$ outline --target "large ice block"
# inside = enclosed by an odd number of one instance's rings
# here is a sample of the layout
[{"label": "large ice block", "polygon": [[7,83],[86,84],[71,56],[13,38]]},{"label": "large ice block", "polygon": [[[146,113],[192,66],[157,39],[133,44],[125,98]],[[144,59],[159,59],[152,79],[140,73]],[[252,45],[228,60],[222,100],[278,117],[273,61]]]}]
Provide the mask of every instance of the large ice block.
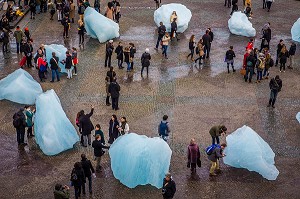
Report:
[{"label": "large ice block", "polygon": [[111,39],[119,37],[119,25],[112,20],[104,16],[91,7],[87,7],[84,13],[84,21],[85,27],[87,34],[93,38],[98,39],[100,43],[103,43]]},{"label": "large ice block", "polygon": [[60,153],[63,151],[73,148],[73,146],[78,140],[79,142],[79,137],[74,127],[69,120],[66,115],[61,105],[60,101],[58,97],[53,89],[52,89],[38,96],[36,103],[35,128],[34,127],[35,137],[36,141],[39,146],[45,155],[55,155]]},{"label": "large ice block", "polygon": [[5,99],[18,103],[31,105],[35,103],[37,96],[43,92],[40,84],[36,81],[33,78],[28,72],[22,69],[18,69],[1,80],[0,81],[0,100]]},{"label": "large ice block", "polygon": [[274,160],[275,154],[267,143],[253,130],[249,127],[245,125],[234,132],[226,137],[227,144],[227,148],[225,148],[225,152],[226,156],[223,158],[225,164],[238,168],[244,168],[250,171],[254,171],[260,174],[265,178],[269,180],[275,180],[279,174],[279,172],[275,166],[275,162]]},{"label": "large ice block", "polygon": [[231,17],[228,21],[228,25],[229,29],[232,34],[239,35],[247,37],[255,37],[256,33],[256,30],[252,27],[252,23],[248,20],[248,18],[245,14],[240,11],[236,12],[234,12]]},{"label": "large ice block", "polygon": [[154,20],[157,26],[161,26],[159,24],[161,21],[165,25],[168,32],[172,31],[171,30],[171,25],[170,18],[172,14],[173,11],[176,11],[177,17],[178,17],[177,22],[177,32],[183,33],[188,27],[188,25],[191,19],[192,15],[191,11],[185,6],[181,4],[176,3],[172,3],[170,4],[165,4],[163,5],[154,12]]},{"label": "large ice block", "polygon": [[293,25],[291,29],[292,40],[299,42],[300,42],[300,18],[298,18],[298,19]]},{"label": "large ice block", "polygon": [[59,63],[58,61],[59,66],[61,69],[60,73],[67,73],[66,68],[65,70],[65,65],[61,63],[61,61],[66,59],[66,52],[68,49],[62,45],[58,44],[53,44],[49,45],[45,45],[46,53],[47,62],[48,62],[50,68],[50,60],[52,57],[52,52],[55,52],[57,57],[59,58]]},{"label": "large ice block", "polygon": [[111,161],[111,167],[115,178],[120,180],[120,182],[130,188],[134,188],[138,185],[143,185],[150,184],[158,188],[162,188],[162,181],[165,175],[169,169],[171,157],[172,152],[169,146],[165,141],[158,137],[153,138],[149,138],[144,135],[138,135],[134,133],[130,133],[119,137],[112,145],[109,150]]},{"label": "large ice block", "polygon": [[296,116],[296,118],[300,124],[300,112],[298,112]]}]

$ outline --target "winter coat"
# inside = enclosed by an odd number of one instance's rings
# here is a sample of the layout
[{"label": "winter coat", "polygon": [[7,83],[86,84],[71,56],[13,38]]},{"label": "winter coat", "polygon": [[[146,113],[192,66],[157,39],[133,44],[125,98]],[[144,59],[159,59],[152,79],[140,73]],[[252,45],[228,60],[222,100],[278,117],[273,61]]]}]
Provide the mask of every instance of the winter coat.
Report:
[{"label": "winter coat", "polygon": [[101,139],[101,142],[104,146],[105,144],[105,140],[103,131],[99,129],[100,130],[95,130],[95,136],[98,135],[100,135]]},{"label": "winter coat", "polygon": [[172,14],[170,18],[170,20],[171,24],[174,20],[175,18],[177,22],[178,19],[176,18],[178,18],[177,15],[173,14]]},{"label": "winter coat", "polygon": [[107,75],[110,79],[110,82],[113,82],[114,77],[116,77],[116,72],[114,71],[107,71],[106,77]]},{"label": "winter coat", "polygon": [[104,154],[102,152],[104,147],[104,149],[109,149],[109,147],[105,146],[101,143],[101,140],[97,141],[99,140],[95,140],[92,142],[92,146],[94,149],[94,156],[96,157],[100,157]]},{"label": "winter coat", "polygon": [[65,28],[69,28],[70,26],[69,27],[70,21],[70,19],[68,18],[63,18],[61,22],[61,23],[64,27]]},{"label": "winter coat", "polygon": [[163,36],[162,40],[162,44],[168,46],[170,39],[169,35],[168,38],[165,34],[165,36]]},{"label": "winter coat", "polygon": [[80,35],[84,35],[85,31],[85,27],[83,23],[82,25],[79,25],[78,30],[78,34]]},{"label": "winter coat", "polygon": [[95,171],[90,161],[91,160],[89,160],[85,158],[86,159],[82,159],[81,162],[82,168],[84,171],[85,177],[89,177],[93,174],[91,173],[95,173]]},{"label": "winter coat", "polygon": [[32,127],[33,125],[33,121],[32,120],[34,113],[31,111],[26,110],[25,114],[26,116],[26,121],[27,127]]},{"label": "winter coat", "polygon": [[285,53],[281,52],[279,53],[280,63],[284,63],[283,64],[287,62],[287,58],[289,57],[288,51],[284,52]]},{"label": "winter coat", "polygon": [[210,135],[214,137],[220,136],[222,132],[221,128],[225,126],[222,125],[217,125],[219,126],[213,126],[209,131]]},{"label": "winter coat", "polygon": [[58,66],[59,58],[55,56],[56,57],[52,57],[50,60],[50,66],[51,70],[56,70],[60,67]]},{"label": "winter coat", "polygon": [[281,79],[277,79],[277,80],[274,78],[273,77],[270,81],[269,86],[270,90],[272,90],[280,92],[282,87],[282,81]]},{"label": "winter coat", "polygon": [[291,56],[295,55],[296,49],[296,44],[292,44],[290,47],[289,52],[290,57]]},{"label": "winter coat", "polygon": [[73,181],[72,180],[72,179],[71,180],[71,182],[74,184],[72,185],[78,187],[80,186],[86,182],[84,171],[82,168],[78,169],[73,168],[71,175],[71,178],[72,178],[72,174],[75,173],[77,176],[77,180]]},{"label": "winter coat", "polygon": [[73,3],[70,4],[69,18],[72,18],[70,19],[75,18],[75,4]]},{"label": "winter coat", "polygon": [[67,55],[66,57],[65,64],[65,68],[67,69],[71,69],[71,68],[73,64],[72,63],[72,59],[71,55]]},{"label": "winter coat", "polygon": [[159,25],[158,32],[159,37],[161,37],[161,38],[165,35],[166,29],[167,28],[163,25],[161,25],[160,27]]},{"label": "winter coat", "polygon": [[235,54],[236,53],[232,50],[228,50],[226,53],[225,59],[226,61],[233,60],[234,57],[236,57]]},{"label": "winter coat", "polygon": [[136,53],[136,48],[135,47],[131,47],[130,50],[130,58],[134,58],[134,54]]},{"label": "winter coat", "polygon": [[250,55],[249,55],[246,60],[246,68],[247,67],[251,67],[249,66],[247,64],[248,62],[252,62],[252,66],[251,66],[253,69],[255,66],[256,62],[256,58],[254,56]]},{"label": "winter coat", "polygon": [[177,31],[177,23],[173,21],[171,24],[171,30],[173,31]]},{"label": "winter coat", "polygon": [[110,81],[106,81],[106,85],[105,83],[106,88],[106,92],[107,96],[110,96],[110,94],[108,90],[110,83]]},{"label": "winter coat", "polygon": [[167,199],[172,198],[174,197],[176,190],[176,185],[175,183],[171,178],[170,181],[167,181],[164,177],[163,182],[163,188],[162,188],[164,192],[163,193],[163,197]]},{"label": "winter coat", "polygon": [[54,190],[54,199],[69,199],[70,197],[70,195],[69,190],[63,189],[61,190]]},{"label": "winter coat", "polygon": [[149,67],[150,65],[151,55],[150,54],[145,52],[145,53],[142,54],[141,61],[143,67]]},{"label": "winter coat", "polygon": [[16,30],[14,33],[14,37],[16,38],[16,42],[18,43],[22,43],[21,42],[23,38],[24,36],[25,38],[25,35],[22,30]]},{"label": "winter coat", "polygon": [[117,138],[119,134],[119,131],[117,127],[119,126],[119,122],[116,120],[112,121],[114,120],[110,120],[109,125],[109,135],[110,139],[113,138]]},{"label": "winter coat", "polygon": [[125,52],[124,50],[124,59],[125,57],[124,62],[129,63],[130,62],[129,55],[130,57],[130,52]]},{"label": "winter coat", "polygon": [[91,134],[91,131],[94,130],[94,127],[90,119],[90,118],[93,114],[94,109],[92,108],[89,114],[84,115],[79,118],[79,130],[82,134],[83,135],[87,135]]},{"label": "winter coat", "polygon": [[283,46],[284,45],[279,43],[277,46],[277,54],[279,54],[280,53]]},{"label": "winter coat", "polygon": [[24,52],[27,57],[28,57],[32,56],[33,48],[31,44],[26,44],[25,47],[25,51]]},{"label": "winter coat", "polygon": [[199,56],[203,56],[204,54],[204,45],[202,43],[198,43],[197,46],[199,50]]},{"label": "winter coat", "polygon": [[106,45],[106,55],[107,55],[111,56],[113,52],[113,50],[114,48],[112,44],[108,42]]},{"label": "winter coat", "polygon": [[205,34],[202,36],[203,42],[203,44],[206,46],[210,46],[210,44],[212,41],[211,36],[209,34]]},{"label": "winter coat", "polygon": [[197,144],[190,144],[188,147],[188,161],[191,163],[197,163],[197,159],[200,158],[200,154],[199,147]]},{"label": "winter coat", "polygon": [[8,44],[9,42],[9,35],[7,31],[4,32],[3,43]]},{"label": "winter coat", "polygon": [[195,42],[193,41],[189,41],[189,49],[192,50],[195,48]]},{"label": "winter coat", "polygon": [[115,50],[116,55],[117,53],[117,59],[119,60],[123,60],[123,46],[118,45],[116,49]]},{"label": "winter coat", "polygon": [[112,98],[118,98],[120,94],[119,95],[120,89],[120,87],[118,83],[116,82],[111,82],[109,86],[108,90],[111,95]]},{"label": "winter coat", "polygon": [[210,30],[208,34],[210,35],[211,39],[212,42],[214,38],[214,33],[211,31]]},{"label": "winter coat", "polygon": [[219,147],[215,147],[215,148],[211,154],[209,156],[208,154],[208,159],[213,162],[217,162],[218,159],[223,157],[222,154],[222,152],[220,148]]},{"label": "winter coat", "polygon": [[119,131],[121,135],[128,134],[130,129],[129,128],[129,124],[126,122],[122,122],[124,123],[120,122],[119,124],[119,128],[121,128],[121,130],[119,130]]},{"label": "winter coat", "polygon": [[24,116],[23,110],[19,110],[18,112],[13,115],[13,119],[17,118],[17,117],[21,120],[20,125],[18,128],[19,129],[23,129],[25,131],[26,124],[26,120],[25,115]]}]

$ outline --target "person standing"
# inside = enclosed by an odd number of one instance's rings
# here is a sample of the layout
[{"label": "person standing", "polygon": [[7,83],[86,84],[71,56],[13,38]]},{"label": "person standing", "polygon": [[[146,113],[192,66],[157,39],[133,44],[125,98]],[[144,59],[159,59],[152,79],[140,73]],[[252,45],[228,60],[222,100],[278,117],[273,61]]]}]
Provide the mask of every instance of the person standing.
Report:
[{"label": "person standing", "polygon": [[73,75],[76,76],[77,76],[77,65],[79,61],[78,58],[77,53],[77,49],[74,47],[72,47],[72,61],[73,63],[74,71]]},{"label": "person standing", "polygon": [[78,11],[79,16],[81,21],[83,21],[85,9],[85,7],[83,3],[84,2],[80,0],[79,2]]},{"label": "person standing", "polygon": [[199,147],[196,143],[194,138],[192,138],[190,142],[190,146],[189,144],[188,148],[187,152],[188,151],[187,155],[188,159],[188,165],[190,166],[191,170],[192,173],[196,173],[196,169],[197,161],[200,161],[197,159],[200,159],[200,152]]},{"label": "person standing", "polygon": [[136,49],[134,44],[133,43],[129,43],[130,47],[130,59],[129,59],[131,64],[130,69],[133,70],[134,62],[134,54],[136,53]]},{"label": "person standing", "polygon": [[20,51],[20,47],[23,37],[25,37],[25,35],[22,30],[21,30],[19,26],[16,26],[16,29],[13,35],[15,37],[16,41],[17,53],[21,52]]},{"label": "person standing", "polygon": [[[88,178],[89,184],[89,193],[92,194],[92,173],[94,177],[95,175],[95,171],[90,161],[90,160],[87,159],[85,154],[81,154],[81,162],[82,168],[84,172],[85,176],[85,178]],[[83,183],[82,186],[82,191],[84,195],[86,194],[85,187],[85,183]]]},{"label": "person standing", "polygon": [[296,50],[296,46],[295,42],[292,42],[289,50],[289,65],[287,66],[289,69],[293,69],[293,61]]},{"label": "person standing", "polygon": [[265,63],[265,67],[263,73],[263,79],[268,79],[269,73],[270,66],[271,67],[273,67],[274,63],[273,59],[271,57],[270,53],[268,53],[266,54]]},{"label": "person standing", "polygon": [[172,38],[176,37],[177,41],[181,40],[178,38],[177,29],[177,21],[176,23],[177,19],[178,18],[173,18],[173,21],[171,23],[171,40],[172,42]]},{"label": "person standing", "polygon": [[74,165],[74,167],[71,173],[71,178],[70,180],[73,186],[74,186],[75,194],[75,199],[79,199],[79,198],[81,194],[81,188],[85,183],[86,182],[85,177],[84,171],[80,162],[76,162]]},{"label": "person standing", "polygon": [[270,22],[267,22],[269,23],[265,24],[262,30],[262,38],[261,47],[260,51],[262,51],[262,49],[266,48],[270,49],[270,47],[269,43],[270,45],[271,35]]},{"label": "person standing", "polygon": [[209,176],[216,176],[216,172],[217,174],[221,172],[219,162],[219,158],[221,158],[225,156],[225,153],[224,155],[223,150],[228,146],[224,143],[222,143],[220,147],[219,149],[219,147],[215,147],[210,155],[208,155],[208,158],[211,162],[211,167],[209,172]]},{"label": "person standing", "polygon": [[118,46],[116,47],[115,52],[117,55],[118,65],[119,69],[123,69],[124,67],[122,66],[123,62],[123,47],[122,42],[119,42]]},{"label": "person standing", "polygon": [[71,19],[72,23],[74,23],[75,13],[75,8],[76,10],[75,5],[73,2],[73,0],[70,1],[70,5],[69,18]]},{"label": "person standing", "polygon": [[267,11],[269,12],[272,4],[274,0],[266,0],[267,8],[268,10]]},{"label": "person standing", "polygon": [[230,14],[231,15],[236,11],[238,11],[238,4],[237,6],[238,0],[232,0],[232,10]]},{"label": "person standing", "polygon": [[222,136],[226,134],[227,130],[226,126],[222,125],[216,125],[218,126],[213,126],[209,131],[210,134],[212,138],[212,145],[216,144],[214,143],[217,142],[217,144],[220,144],[220,142],[219,138],[222,134]]},{"label": "person standing", "polygon": [[36,8],[37,4],[36,5],[36,0],[31,0],[29,1],[30,11],[30,15],[31,15],[30,19],[35,19],[36,12]]},{"label": "person standing", "polygon": [[108,90],[110,83],[110,77],[108,76],[106,76],[105,80],[106,94],[107,95],[106,98],[106,106],[110,106],[112,104],[109,102],[110,94]]},{"label": "person standing", "polygon": [[67,79],[71,79],[72,77],[72,68],[71,70],[72,66],[72,57],[69,50],[67,50],[66,53],[66,58],[67,59],[63,60],[64,65],[65,63],[65,68],[67,71]]},{"label": "person standing", "polygon": [[142,67],[141,72],[141,76],[143,76],[143,72],[144,68],[146,68],[147,74],[148,77],[148,71],[150,64],[151,56],[149,52],[149,50],[150,49],[146,48],[144,53],[142,54],[141,61]]},{"label": "person standing", "polygon": [[113,80],[116,76],[116,71],[115,73],[113,66],[112,68],[111,66],[109,71],[107,71],[106,76],[108,76],[111,83]]},{"label": "person standing", "polygon": [[84,24],[82,20],[79,20],[78,27],[79,42],[79,47],[82,45],[84,45],[84,33],[86,32]]},{"label": "person standing", "polygon": [[256,83],[260,83],[260,82],[262,79],[262,74],[265,67],[265,57],[263,53],[259,53],[259,56],[256,63],[257,73],[257,79]]},{"label": "person standing", "polygon": [[287,61],[287,59],[289,56],[288,50],[287,49],[285,45],[283,45],[283,46],[280,53],[279,52],[280,70],[281,73],[283,68],[283,72],[285,72],[285,65]]},{"label": "person standing", "polygon": [[32,56],[33,48],[31,42],[31,40],[28,40],[26,44],[25,43],[24,53],[26,57],[27,67],[33,67],[32,62]]},{"label": "person standing", "polygon": [[209,30],[206,30],[206,33],[202,36],[204,47],[205,45],[205,54],[206,58],[209,58],[210,48],[210,47],[212,40],[211,36],[209,34]]},{"label": "person standing", "polygon": [[55,76],[56,74],[57,81],[60,81],[59,73],[58,69],[59,69],[58,61],[59,63],[59,58],[57,57],[55,52],[52,52],[52,58],[50,60],[50,66],[52,74],[52,80],[49,82],[54,82]]},{"label": "person standing", "polygon": [[114,14],[115,12],[115,22],[118,23],[119,23],[119,20],[121,16],[120,11],[120,5],[119,1],[115,1]]},{"label": "person standing", "polygon": [[105,140],[103,130],[102,132],[100,124],[96,124],[95,127],[95,137],[98,135],[100,135],[101,139],[101,142],[104,146],[105,144]]},{"label": "person standing", "polygon": [[170,39],[168,32],[166,32],[162,39],[162,46],[163,50],[162,55],[164,55],[165,58],[168,59],[167,55],[167,51]]},{"label": "person standing", "polygon": [[119,123],[117,119],[117,116],[114,114],[113,114],[109,122],[109,139],[108,143],[111,144],[118,138],[119,134]]},{"label": "person standing", "polygon": [[224,5],[226,8],[226,3],[229,9],[231,6],[231,0],[225,0]]},{"label": "person standing", "polygon": [[94,3],[94,8],[99,14],[100,12],[100,0],[95,0]]},{"label": "person standing", "polygon": [[277,46],[276,56],[276,60],[275,64],[276,68],[278,66],[279,56],[280,53],[284,44],[282,39],[281,38]]},{"label": "person standing", "polygon": [[118,130],[119,130],[119,134],[122,135],[128,134],[130,129],[129,128],[129,127],[126,117],[121,117]]},{"label": "person standing", "polygon": [[24,141],[25,129],[26,125],[26,121],[24,113],[23,114],[24,110],[22,107],[20,110],[13,115],[13,125],[16,129],[17,135],[17,141],[19,146],[22,145],[27,145]]},{"label": "person standing", "polygon": [[163,24],[163,22],[160,22],[160,26],[158,28],[158,37],[155,49],[158,50],[158,47],[160,43],[162,40],[162,39],[164,36],[166,32],[166,28]]},{"label": "person standing", "polygon": [[27,133],[27,137],[31,137],[35,136],[33,134],[33,118],[35,110],[35,108],[32,112],[31,110],[31,107],[29,106],[25,106],[25,115],[26,119]]},{"label": "person standing", "polygon": [[127,65],[127,72],[130,72],[131,67],[130,66],[130,51],[129,47],[125,47],[123,54],[124,54],[124,61]]},{"label": "person standing", "polygon": [[96,162],[96,172],[100,172],[102,167],[101,167],[100,163],[101,165],[101,155],[102,157],[104,153],[103,148],[105,149],[109,149],[109,147],[102,144],[101,137],[98,133],[95,137],[95,139],[92,144],[92,146],[94,149],[94,154]]},{"label": "person standing", "polygon": [[105,16],[110,19],[113,20],[113,14],[114,10],[112,2],[108,2],[107,8],[106,9]]},{"label": "person standing", "polygon": [[8,29],[7,31],[4,27],[3,29],[3,34],[2,32],[3,36],[3,42],[2,40],[3,44],[2,46],[3,54],[6,52],[9,52],[8,48],[9,42],[9,34]]},{"label": "person standing", "polygon": [[199,61],[199,68],[201,64],[202,64],[201,59],[205,59],[202,57],[206,54],[204,54],[204,50],[203,39],[200,39],[197,45],[196,50],[196,54],[199,54],[199,56],[196,60],[195,58],[195,62],[196,64],[198,59]]},{"label": "person standing", "polygon": [[154,0],[156,4],[156,8],[157,10],[160,6],[161,0]]},{"label": "person standing", "polygon": [[233,71],[233,72],[237,71],[235,70],[233,65],[234,63],[234,58],[235,56],[236,58],[235,53],[233,50],[233,46],[230,46],[228,51],[226,53],[225,57],[225,61],[227,64],[228,73],[230,73],[229,67],[230,63]]},{"label": "person standing", "polygon": [[194,61],[193,56],[194,56],[195,44],[195,35],[193,35],[190,37],[189,44],[189,48],[190,52],[187,57],[188,60],[189,56],[191,56],[191,60]]},{"label": "person standing", "polygon": [[69,189],[71,189],[66,185],[62,186],[61,184],[56,184],[55,187],[55,189],[53,193],[54,193],[54,199],[69,199],[70,197]]},{"label": "person standing", "polygon": [[111,58],[114,48],[113,44],[113,40],[109,40],[108,44],[107,42],[106,44],[106,48],[105,63],[105,67],[111,67]]},{"label": "person standing", "polygon": [[254,57],[254,53],[255,52],[251,51],[249,56],[246,59],[246,73],[244,77],[246,83],[248,80],[248,76],[249,78],[249,83],[251,83],[252,77],[254,72],[254,68],[256,63],[256,58]]},{"label": "person standing", "polygon": [[113,78],[113,80],[110,84],[108,89],[112,99],[112,109],[117,111],[118,110],[119,110],[118,102],[119,102],[120,91],[120,87],[118,83],[116,82],[116,78]]},{"label": "person standing", "polygon": [[49,1],[48,2],[48,8],[50,11],[50,20],[53,20],[53,17],[55,13],[55,8],[53,3],[52,0],[51,0]]},{"label": "person standing", "polygon": [[263,8],[264,10],[267,6],[266,5],[266,0],[263,0]]},{"label": "person standing", "polygon": [[168,121],[166,120],[168,120],[168,116],[166,114],[165,116],[164,114],[163,119],[160,123],[158,127],[158,133],[159,135],[163,140],[167,142],[169,138],[169,133],[171,132]]},{"label": "person standing", "polygon": [[90,119],[93,114],[94,110],[94,108],[95,107],[91,106],[91,110],[89,114],[84,114],[84,113],[83,109],[81,112],[83,112],[82,116],[79,119],[79,131],[83,136],[83,146],[86,147],[88,146],[86,145],[91,145],[91,131],[94,130],[94,127]]},{"label": "person standing", "polygon": [[270,90],[271,90],[270,96],[269,103],[267,107],[273,106],[271,107],[274,108],[276,107],[274,106],[277,98],[278,93],[281,91],[282,85],[282,81],[278,75],[276,75],[276,77],[271,79],[269,85]]},{"label": "person standing", "polygon": [[63,26],[64,30],[63,34],[63,38],[69,38],[70,21],[69,17],[67,16],[69,15],[64,15],[66,16],[62,19],[61,23]]},{"label": "person standing", "polygon": [[58,1],[56,4],[57,13],[58,19],[58,21],[61,21],[63,17],[63,5],[61,1]]},{"label": "person standing", "polygon": [[174,196],[176,192],[176,184],[172,178],[171,174],[169,173],[168,172],[165,176],[165,178],[163,180],[163,186],[162,191],[163,199],[172,199]]}]

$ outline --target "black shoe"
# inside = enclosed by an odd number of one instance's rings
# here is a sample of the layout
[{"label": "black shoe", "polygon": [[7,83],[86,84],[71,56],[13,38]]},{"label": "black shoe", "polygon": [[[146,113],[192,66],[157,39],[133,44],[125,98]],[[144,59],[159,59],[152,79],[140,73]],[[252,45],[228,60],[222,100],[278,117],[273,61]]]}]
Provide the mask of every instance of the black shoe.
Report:
[{"label": "black shoe", "polygon": [[115,108],[116,111],[120,109],[119,108]]},{"label": "black shoe", "polygon": [[272,104],[268,104],[267,107],[270,107],[271,105]]},{"label": "black shoe", "polygon": [[272,104],[272,108],[275,108],[274,104],[273,106]]},{"label": "black shoe", "polygon": [[51,81],[49,82],[53,82],[55,81]]},{"label": "black shoe", "polygon": [[233,68],[233,72],[236,72],[235,68],[234,70]]}]

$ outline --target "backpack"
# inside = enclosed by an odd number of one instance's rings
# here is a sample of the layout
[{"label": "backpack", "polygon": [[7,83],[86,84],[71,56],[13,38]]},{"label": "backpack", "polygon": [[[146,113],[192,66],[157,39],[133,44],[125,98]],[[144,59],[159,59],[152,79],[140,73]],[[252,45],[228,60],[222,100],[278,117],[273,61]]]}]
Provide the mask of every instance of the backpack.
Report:
[{"label": "backpack", "polygon": [[159,134],[161,135],[168,136],[168,122],[165,123],[161,121],[161,122],[159,126]]},{"label": "backpack", "polygon": [[263,61],[259,58],[258,60],[257,67],[261,69],[264,69],[265,67],[265,65]]},{"label": "backpack", "polygon": [[253,67],[253,63],[251,61],[247,61],[247,66],[249,67]]},{"label": "backpack", "polygon": [[15,118],[13,120],[13,126],[16,128],[20,127],[22,124],[22,122],[20,116],[16,114]]},{"label": "backpack", "polygon": [[274,60],[271,58],[269,62],[269,66],[272,67],[274,66]]},{"label": "backpack", "polygon": [[78,177],[75,171],[76,170],[73,170],[71,176],[71,181],[74,182],[78,180]]},{"label": "backpack", "polygon": [[208,155],[211,155],[213,152],[215,148],[221,148],[220,145],[216,144],[215,144],[208,146],[205,151],[206,151],[207,156]]}]

